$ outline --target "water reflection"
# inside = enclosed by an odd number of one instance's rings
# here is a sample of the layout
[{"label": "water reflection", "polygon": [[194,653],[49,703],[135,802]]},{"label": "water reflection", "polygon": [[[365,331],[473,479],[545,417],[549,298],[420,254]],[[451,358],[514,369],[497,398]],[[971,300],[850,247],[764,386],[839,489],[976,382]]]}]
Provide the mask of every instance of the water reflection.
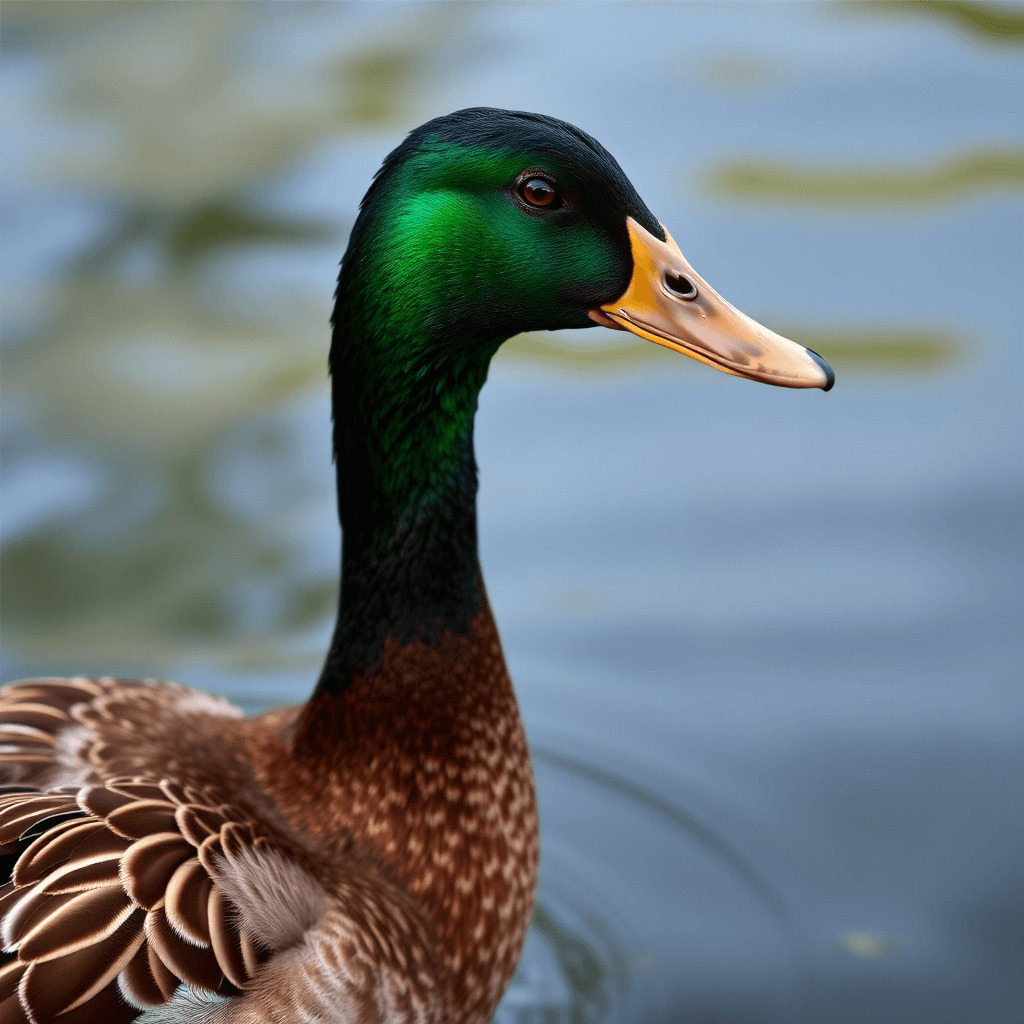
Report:
[{"label": "water reflection", "polygon": [[155,247],[169,261],[165,273],[174,274],[190,269],[197,263],[222,251],[257,245],[299,244],[339,239],[321,223],[277,216],[231,201],[215,200],[205,204],[171,212],[141,208],[124,213],[115,225],[112,233],[89,248],[78,258],[74,271],[80,275],[101,275],[116,272],[135,250],[147,246]]},{"label": "water reflection", "polygon": [[[496,365],[510,364],[512,368],[560,370],[583,375],[638,369],[672,372],[696,371],[696,367],[682,363],[669,350],[634,339],[621,340],[609,331],[589,331],[575,339],[569,331],[553,333],[537,332],[517,336],[502,346],[495,358]],[[901,370],[930,373],[945,368],[965,355],[963,342],[941,332],[861,332],[835,331],[809,332],[805,329],[780,327],[778,332],[813,350],[828,349],[830,361],[839,372],[897,372]]]},{"label": "water reflection", "polygon": [[933,203],[992,189],[1021,190],[1024,186],[1024,150],[994,150],[963,155],[931,168],[918,169],[810,170],[802,166],[787,167],[777,164],[751,161],[730,163],[713,170],[710,185],[731,198],[825,206],[848,205],[882,206]]},{"label": "water reflection", "polygon": [[1024,15],[1014,3],[977,2],[973,0],[920,0],[910,5],[897,0],[862,0],[851,7],[859,7],[868,13],[910,17],[923,16],[945,21],[973,34],[980,39],[998,44],[1019,45],[1024,38]]},{"label": "water reflection", "polygon": [[[530,946],[497,1020],[529,1022],[1014,1021],[1021,998],[1016,963],[1020,780],[1020,407],[1019,299],[1021,20],[1016,9],[974,4],[822,5],[44,4],[4,4],[5,155],[3,676],[86,670],[172,677],[228,693],[251,711],[303,697],[331,630],[338,558],[325,371],[331,289],[346,232],[371,173],[405,129],[437,113],[476,103],[545,110],[578,122],[607,144],[695,262],[741,308],[834,361],[841,383],[820,403],[726,379],[650,344],[605,331],[517,337],[496,358],[478,422],[482,559],[537,758],[544,827],[544,877]],[[644,40],[644,61],[623,58],[629,40]]]},{"label": "water reflection", "polygon": [[[610,1014],[613,1004],[621,1009],[628,973],[624,951],[616,947],[616,938],[590,908],[576,908],[578,932],[560,921],[544,899],[534,909],[531,935],[516,978],[495,1019],[495,1024],[575,1024],[614,1019]],[[578,921],[580,909],[584,910],[584,921]]]}]

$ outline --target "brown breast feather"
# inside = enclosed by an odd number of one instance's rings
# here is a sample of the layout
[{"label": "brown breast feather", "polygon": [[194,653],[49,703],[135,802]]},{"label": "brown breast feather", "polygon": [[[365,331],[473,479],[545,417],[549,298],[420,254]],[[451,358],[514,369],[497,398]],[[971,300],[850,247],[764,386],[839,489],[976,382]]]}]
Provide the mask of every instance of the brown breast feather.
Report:
[{"label": "brown breast feather", "polygon": [[281,761],[259,757],[264,784],[318,845],[342,828],[382,854],[437,927],[451,988],[452,1024],[487,1024],[515,969],[530,920],[539,862],[539,834],[533,780],[526,739],[493,618],[485,600],[467,635],[444,633],[439,642],[386,643],[380,664],[337,694],[321,694],[310,701],[296,725],[293,745]]}]

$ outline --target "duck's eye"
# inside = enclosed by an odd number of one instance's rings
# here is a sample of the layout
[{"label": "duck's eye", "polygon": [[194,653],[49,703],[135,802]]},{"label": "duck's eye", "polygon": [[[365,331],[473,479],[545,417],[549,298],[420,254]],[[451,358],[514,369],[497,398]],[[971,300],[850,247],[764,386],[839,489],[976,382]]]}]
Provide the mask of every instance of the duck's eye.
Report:
[{"label": "duck's eye", "polygon": [[532,206],[552,208],[560,204],[557,189],[549,182],[540,178],[529,178],[521,184],[519,191],[523,199]]}]

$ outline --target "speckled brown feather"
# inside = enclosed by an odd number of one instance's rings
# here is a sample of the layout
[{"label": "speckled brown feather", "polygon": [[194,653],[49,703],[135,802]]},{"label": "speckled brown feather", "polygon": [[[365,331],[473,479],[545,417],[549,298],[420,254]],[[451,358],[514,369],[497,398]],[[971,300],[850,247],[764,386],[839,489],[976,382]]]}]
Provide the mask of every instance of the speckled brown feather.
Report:
[{"label": "speckled brown feather", "polygon": [[[512,975],[525,937],[533,900],[539,859],[539,832],[532,773],[526,740],[493,618],[485,601],[468,637],[446,635],[438,645],[387,643],[379,672],[356,680],[341,695],[319,695],[303,710],[287,760],[265,759],[264,784],[319,843],[348,829],[355,839],[379,851],[418,898],[439,931],[458,1021],[487,1021]],[[329,754],[329,736],[343,735],[341,756]]]},{"label": "speckled brown feather", "polygon": [[0,974],[0,1020],[130,1020],[143,1008],[171,1000],[180,979],[198,990],[232,996],[189,1020],[266,1022],[283,1020],[486,1023],[514,970],[530,916],[538,861],[537,817],[526,743],[493,621],[485,602],[468,636],[445,635],[438,644],[388,645],[379,669],[336,696],[320,695],[307,705],[246,719],[224,701],[175,685],[107,679],[34,680],[0,690],[0,783],[34,788],[0,794],[0,852],[20,851],[11,884],[0,891],[5,943],[19,954]]}]

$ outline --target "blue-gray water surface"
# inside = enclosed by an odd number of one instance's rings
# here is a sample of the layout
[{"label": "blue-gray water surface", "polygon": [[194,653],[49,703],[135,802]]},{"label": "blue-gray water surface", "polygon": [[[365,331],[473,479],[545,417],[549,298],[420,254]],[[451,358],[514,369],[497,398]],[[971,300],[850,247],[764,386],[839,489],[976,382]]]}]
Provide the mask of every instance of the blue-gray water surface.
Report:
[{"label": "blue-gray water surface", "polygon": [[533,750],[543,827],[542,889],[523,960],[496,1022],[1017,1024],[1024,1016],[1024,723],[1021,567],[1024,202],[1024,6],[967,4],[4,4],[3,678],[98,671],[173,679],[226,694],[251,711],[299,700],[310,690],[331,630],[338,558],[325,365],[333,276],[360,198],[380,160],[408,129],[438,113],[479,104],[543,111],[579,124],[607,145],[699,272],[741,309],[830,358],[839,378],[832,393],[785,391],[738,380],[608,330],[516,338],[496,358],[477,419],[481,558]]}]

